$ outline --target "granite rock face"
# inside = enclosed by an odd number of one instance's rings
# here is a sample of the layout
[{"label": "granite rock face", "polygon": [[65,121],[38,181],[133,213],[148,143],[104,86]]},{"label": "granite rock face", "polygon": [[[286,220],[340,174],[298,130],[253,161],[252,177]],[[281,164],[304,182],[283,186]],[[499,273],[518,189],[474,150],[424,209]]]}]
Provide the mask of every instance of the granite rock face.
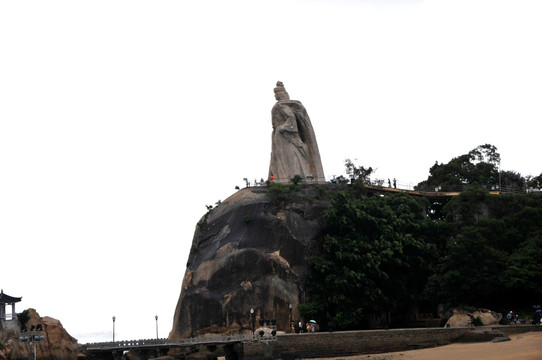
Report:
[{"label": "granite rock face", "polygon": [[[329,206],[329,202],[314,200],[318,190],[315,185],[306,187],[295,195],[295,201],[289,201],[287,205],[276,206],[271,198],[266,195],[266,187],[246,188],[237,192],[205,215],[197,225],[175,314],[170,338],[197,336],[210,333],[231,334],[250,332],[253,326],[257,329],[260,319],[277,319],[277,330],[287,331],[290,320],[289,304],[292,304],[291,315],[294,321],[298,319],[297,305],[304,300],[305,293],[303,288],[304,276],[308,268],[308,257],[322,236],[322,211]],[[250,309],[255,309],[252,316]]]},{"label": "granite rock face", "polygon": [[[33,325],[42,324],[43,330],[44,340],[37,343],[36,349],[37,359],[47,359],[70,360],[78,359],[82,355],[79,351],[76,339],[69,335],[58,320],[50,317],[40,317],[36,310],[29,308],[29,319],[27,325],[28,329]],[[30,354],[30,349],[29,342],[22,343],[19,339],[20,335],[19,331],[11,331],[1,337],[6,337],[4,344],[6,345],[3,351],[6,359],[28,359]],[[2,355],[0,350],[0,359],[2,359]]]}]

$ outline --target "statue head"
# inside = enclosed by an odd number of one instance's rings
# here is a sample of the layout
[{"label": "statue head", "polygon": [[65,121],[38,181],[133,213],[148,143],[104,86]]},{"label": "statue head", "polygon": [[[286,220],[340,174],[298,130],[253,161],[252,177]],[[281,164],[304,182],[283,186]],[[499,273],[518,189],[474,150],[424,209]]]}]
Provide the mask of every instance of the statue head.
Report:
[{"label": "statue head", "polygon": [[275,96],[275,97],[277,101],[286,100],[290,100],[289,95],[285,89],[284,85],[281,81],[277,81],[276,87],[274,88]]}]

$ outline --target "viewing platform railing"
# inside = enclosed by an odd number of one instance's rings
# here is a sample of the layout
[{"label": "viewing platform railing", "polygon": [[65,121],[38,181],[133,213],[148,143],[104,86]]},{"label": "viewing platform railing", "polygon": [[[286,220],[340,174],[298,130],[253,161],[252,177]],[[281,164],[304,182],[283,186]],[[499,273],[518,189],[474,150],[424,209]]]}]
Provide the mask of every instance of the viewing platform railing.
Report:
[{"label": "viewing platform railing", "polygon": [[[382,179],[372,179],[370,186],[380,187],[384,189],[391,189],[415,191],[429,193],[460,193],[467,189],[471,185],[467,184],[444,186],[417,186],[398,184],[396,187],[390,186]],[[516,186],[509,186],[501,185],[501,188],[497,185],[490,186],[482,186],[491,193],[506,194],[523,194],[528,192],[527,189]]]}]

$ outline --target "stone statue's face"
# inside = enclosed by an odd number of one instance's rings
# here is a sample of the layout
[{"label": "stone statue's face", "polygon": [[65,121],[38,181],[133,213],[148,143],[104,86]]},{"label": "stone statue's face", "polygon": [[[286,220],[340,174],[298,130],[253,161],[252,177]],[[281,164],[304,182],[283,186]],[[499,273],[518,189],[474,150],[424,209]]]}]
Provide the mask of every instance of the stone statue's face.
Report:
[{"label": "stone statue's face", "polygon": [[285,91],[279,91],[275,93],[276,100],[278,101],[285,100],[289,100],[289,96],[287,92]]}]

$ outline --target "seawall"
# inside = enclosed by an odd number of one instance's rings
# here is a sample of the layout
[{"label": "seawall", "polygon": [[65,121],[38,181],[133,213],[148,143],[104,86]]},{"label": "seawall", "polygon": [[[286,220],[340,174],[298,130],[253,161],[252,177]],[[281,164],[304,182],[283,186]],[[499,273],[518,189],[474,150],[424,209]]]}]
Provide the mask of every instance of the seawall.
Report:
[{"label": "seawall", "polygon": [[352,331],[325,333],[286,334],[278,335],[276,340],[267,344],[260,342],[251,342],[243,344],[243,359],[292,359],[326,357],[335,357],[409,350],[445,345],[457,341],[488,341],[497,336],[508,335],[533,331],[542,331],[542,326],[526,326],[492,326],[471,328],[467,327],[457,328],[428,328]]}]

